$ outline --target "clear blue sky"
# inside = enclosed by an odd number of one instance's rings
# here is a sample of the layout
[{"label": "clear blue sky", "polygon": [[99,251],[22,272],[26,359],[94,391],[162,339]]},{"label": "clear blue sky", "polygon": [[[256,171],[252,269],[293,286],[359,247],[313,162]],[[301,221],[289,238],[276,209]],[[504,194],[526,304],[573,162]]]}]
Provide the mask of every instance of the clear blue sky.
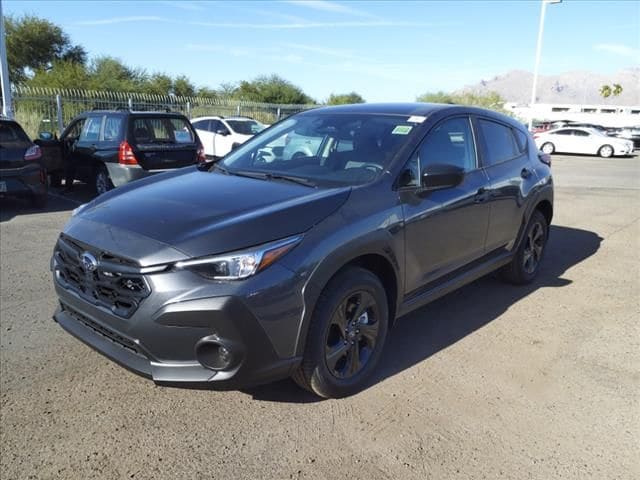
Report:
[{"label": "clear blue sky", "polygon": [[[261,74],[276,73],[295,83],[318,100],[326,99],[331,92],[357,91],[369,101],[410,101],[426,91],[455,89],[515,69],[532,70],[541,1],[435,1],[413,2],[389,1],[238,1],[234,2],[158,1],[51,1],[41,2],[2,0],[4,15],[33,13],[62,26],[75,43],[83,44],[91,56],[110,55],[151,72],[186,75],[196,84],[215,88],[221,83],[253,78]],[[560,4],[550,5],[547,10],[541,68],[541,74],[552,74],[574,70],[613,73],[623,68],[640,65],[640,1],[590,0],[565,0]]]}]

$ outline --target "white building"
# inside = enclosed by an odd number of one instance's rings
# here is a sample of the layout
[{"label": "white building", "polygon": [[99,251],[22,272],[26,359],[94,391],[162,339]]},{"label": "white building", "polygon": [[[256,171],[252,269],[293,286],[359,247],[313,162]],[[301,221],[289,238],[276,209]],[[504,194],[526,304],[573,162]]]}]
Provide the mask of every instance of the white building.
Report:
[{"label": "white building", "polygon": [[[537,121],[551,121],[566,120],[584,123],[598,124],[607,127],[623,127],[640,125],[640,106],[598,105],[554,104],[536,103],[533,107],[533,118]],[[524,105],[511,102],[506,102],[504,108],[523,121],[528,121],[531,110],[530,105]]]}]

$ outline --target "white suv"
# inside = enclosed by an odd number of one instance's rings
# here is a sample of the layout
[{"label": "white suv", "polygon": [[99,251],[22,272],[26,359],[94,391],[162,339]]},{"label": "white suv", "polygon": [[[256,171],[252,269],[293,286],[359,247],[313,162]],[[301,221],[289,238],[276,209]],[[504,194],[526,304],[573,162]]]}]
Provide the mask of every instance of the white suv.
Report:
[{"label": "white suv", "polygon": [[253,136],[266,128],[266,125],[247,117],[230,117],[226,118],[217,116],[210,116],[206,117],[200,117],[192,119],[191,122],[197,133],[203,145],[206,157],[220,157],[224,156],[231,151],[234,145],[243,143]]}]

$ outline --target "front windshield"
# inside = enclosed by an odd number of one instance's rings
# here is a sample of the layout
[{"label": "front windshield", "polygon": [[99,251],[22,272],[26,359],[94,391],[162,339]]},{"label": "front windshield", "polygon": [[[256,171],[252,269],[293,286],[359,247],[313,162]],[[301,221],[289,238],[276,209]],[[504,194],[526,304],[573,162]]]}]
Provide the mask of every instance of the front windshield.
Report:
[{"label": "front windshield", "polygon": [[227,122],[233,131],[239,134],[246,135],[254,135],[258,133],[266,128],[266,126],[256,121],[252,120],[227,120]]},{"label": "front windshield", "polygon": [[417,124],[408,122],[408,116],[363,114],[336,114],[319,112],[314,114],[309,113],[284,120],[264,133],[247,142],[224,158],[219,164],[230,173],[241,172],[302,178],[318,186],[358,185],[372,181],[387,169],[393,156],[411,136]]}]

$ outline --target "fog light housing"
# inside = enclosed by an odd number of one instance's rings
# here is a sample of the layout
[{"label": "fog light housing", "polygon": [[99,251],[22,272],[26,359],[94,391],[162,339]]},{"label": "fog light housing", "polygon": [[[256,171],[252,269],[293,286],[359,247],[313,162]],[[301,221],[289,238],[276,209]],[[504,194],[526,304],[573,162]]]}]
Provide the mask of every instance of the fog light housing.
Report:
[{"label": "fog light housing", "polygon": [[206,368],[216,371],[227,370],[232,369],[236,364],[238,359],[234,349],[230,344],[223,342],[216,336],[202,338],[196,345],[196,355],[198,362]]}]

